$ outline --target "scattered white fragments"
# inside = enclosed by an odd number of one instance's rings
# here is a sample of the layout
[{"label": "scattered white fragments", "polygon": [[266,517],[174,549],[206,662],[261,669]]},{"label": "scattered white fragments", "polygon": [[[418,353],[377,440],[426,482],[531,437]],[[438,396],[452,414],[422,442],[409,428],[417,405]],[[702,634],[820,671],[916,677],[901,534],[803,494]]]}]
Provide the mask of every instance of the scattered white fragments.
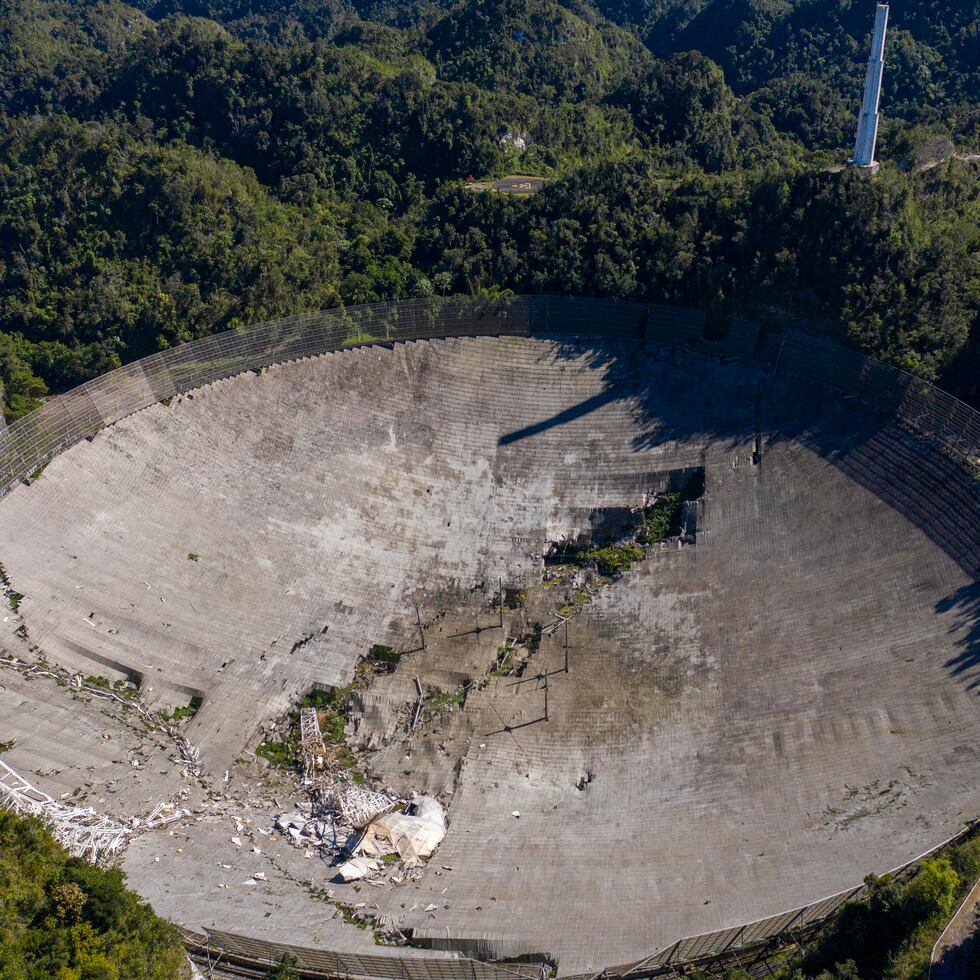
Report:
[{"label": "scattered white fragments", "polygon": [[370,873],[380,869],[380,863],[374,859],[363,856],[359,856],[351,859],[340,866],[337,873],[339,878],[346,883],[362,879]]},{"label": "scattered white fragments", "polygon": [[290,826],[300,830],[306,825],[307,819],[301,815],[295,814],[283,814],[275,818],[275,826],[283,833],[287,832]]},{"label": "scattered white fragments", "polygon": [[305,847],[311,845],[318,846],[322,845],[331,828],[328,822],[321,820],[315,820],[297,813],[277,815],[274,824],[276,829],[293,843]]}]

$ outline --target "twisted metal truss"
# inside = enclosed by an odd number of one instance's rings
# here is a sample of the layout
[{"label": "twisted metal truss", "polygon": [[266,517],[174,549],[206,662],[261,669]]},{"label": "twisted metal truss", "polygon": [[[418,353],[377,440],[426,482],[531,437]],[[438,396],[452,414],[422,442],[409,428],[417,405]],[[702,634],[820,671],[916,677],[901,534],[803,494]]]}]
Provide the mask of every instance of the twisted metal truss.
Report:
[{"label": "twisted metal truss", "polygon": [[386,794],[361,788],[340,772],[323,771],[325,748],[316,708],[308,707],[300,711],[300,743],[304,764],[304,785],[312,787],[313,796],[336,812],[343,823],[358,829],[362,828],[374,818],[393,809],[398,803],[397,799]]},{"label": "twisted metal truss", "polygon": [[304,785],[310,786],[314,784],[316,780],[317,769],[322,763],[325,752],[325,748],[317,714],[316,707],[307,707],[300,710],[301,747],[304,763]]},{"label": "twisted metal truss", "polygon": [[394,809],[399,802],[397,798],[361,787],[349,780],[341,777],[336,777],[322,787],[322,796],[337,813],[343,823],[359,830],[363,828],[373,819]]},{"label": "twisted metal truss", "polygon": [[94,863],[103,864],[126,845],[134,830],[113,818],[101,815],[92,808],[58,801],[35,787],[0,759],[0,803],[20,814],[38,817],[47,824],[55,838],[73,855],[85,858]]}]

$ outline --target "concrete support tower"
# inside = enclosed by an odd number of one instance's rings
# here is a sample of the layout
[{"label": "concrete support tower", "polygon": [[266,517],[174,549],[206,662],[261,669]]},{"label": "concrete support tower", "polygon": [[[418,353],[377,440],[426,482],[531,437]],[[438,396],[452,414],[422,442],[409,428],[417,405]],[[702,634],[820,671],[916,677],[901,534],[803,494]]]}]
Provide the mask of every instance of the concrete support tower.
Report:
[{"label": "concrete support tower", "polygon": [[871,49],[853,157],[849,164],[874,170],[879,166],[874,158],[879,119],[878,112],[884,64],[884,50],[889,8],[887,4],[878,4],[877,8]]}]

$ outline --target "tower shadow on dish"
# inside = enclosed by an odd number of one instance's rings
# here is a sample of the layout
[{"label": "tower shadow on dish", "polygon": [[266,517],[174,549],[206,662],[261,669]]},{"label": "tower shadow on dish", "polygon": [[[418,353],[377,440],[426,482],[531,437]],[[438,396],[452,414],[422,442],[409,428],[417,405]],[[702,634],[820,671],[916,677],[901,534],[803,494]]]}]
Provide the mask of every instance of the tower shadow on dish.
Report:
[{"label": "tower shadow on dish", "polygon": [[639,429],[632,447],[639,454],[671,441],[714,446],[716,451],[743,445],[758,432],[766,449],[783,442],[798,442],[880,499],[931,540],[974,581],[935,605],[936,615],[958,612],[952,631],[965,634],[956,641],[962,652],[945,663],[950,674],[980,694],[980,574],[980,480],[934,441],[911,432],[892,418],[834,390],[776,376],[768,366],[745,361],[720,361],[695,347],[682,349],[648,348],[639,342],[572,340],[544,333],[540,338],[555,341],[554,361],[585,357],[590,369],[604,368],[608,378],[602,391],[549,418],[502,436],[498,444],[503,447],[589,415],[615,401],[628,401]]}]

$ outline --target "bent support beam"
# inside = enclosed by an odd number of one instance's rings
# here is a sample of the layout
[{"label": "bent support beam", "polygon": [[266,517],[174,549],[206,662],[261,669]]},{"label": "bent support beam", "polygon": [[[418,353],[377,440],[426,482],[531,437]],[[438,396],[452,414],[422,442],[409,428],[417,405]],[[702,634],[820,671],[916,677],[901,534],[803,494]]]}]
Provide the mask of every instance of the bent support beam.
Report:
[{"label": "bent support beam", "polygon": [[7,765],[0,760],[0,803],[21,814],[37,816],[48,825],[54,837],[72,854],[99,863],[111,856],[126,844],[132,830],[114,819],[100,815],[92,808],[57,801],[36,788]]}]

